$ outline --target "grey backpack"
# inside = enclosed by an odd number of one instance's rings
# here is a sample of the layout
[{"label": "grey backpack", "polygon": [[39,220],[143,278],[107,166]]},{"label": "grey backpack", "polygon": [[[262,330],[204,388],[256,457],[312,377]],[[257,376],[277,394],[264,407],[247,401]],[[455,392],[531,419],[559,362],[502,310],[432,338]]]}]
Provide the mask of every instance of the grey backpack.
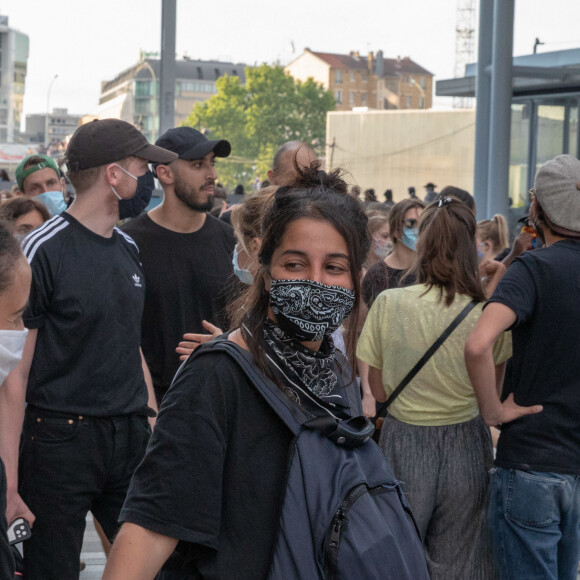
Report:
[{"label": "grey backpack", "polygon": [[295,435],[289,454],[286,486],[279,527],[268,578],[274,580],[289,580],[342,579],[429,580],[422,545],[409,506],[395,477],[379,448],[370,437],[375,427],[363,416],[341,421],[330,412],[314,416],[291,400],[254,365],[250,355],[233,343],[219,339],[213,342],[211,349],[224,351],[233,358],[274,411]]}]

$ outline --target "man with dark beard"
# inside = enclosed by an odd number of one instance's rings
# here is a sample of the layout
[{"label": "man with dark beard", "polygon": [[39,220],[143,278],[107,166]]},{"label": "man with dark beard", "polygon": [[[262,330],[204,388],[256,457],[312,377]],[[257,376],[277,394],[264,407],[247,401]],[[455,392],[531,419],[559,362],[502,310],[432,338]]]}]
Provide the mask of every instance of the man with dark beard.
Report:
[{"label": "man with dark beard", "polygon": [[157,144],[179,155],[178,159],[168,164],[155,164],[156,175],[164,191],[164,199],[159,206],[125,224],[122,229],[134,239],[139,248],[146,281],[146,292],[142,326],[142,348],[151,372],[158,404],[166,392],[180,364],[179,356],[175,350],[184,332],[201,333],[208,332],[202,324],[204,320],[225,329],[228,325],[225,316],[227,290],[233,274],[232,257],[235,241],[233,230],[230,226],[207,213],[213,206],[213,193],[217,175],[214,165],[215,157],[228,157],[232,148],[227,140],[208,140],[205,135],[189,127],[179,127],[168,130],[157,140]]}]

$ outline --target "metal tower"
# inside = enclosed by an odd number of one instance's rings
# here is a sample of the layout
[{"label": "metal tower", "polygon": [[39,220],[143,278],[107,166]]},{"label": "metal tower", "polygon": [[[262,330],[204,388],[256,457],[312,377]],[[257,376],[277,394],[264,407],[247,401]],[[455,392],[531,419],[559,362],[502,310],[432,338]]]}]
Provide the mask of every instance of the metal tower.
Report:
[{"label": "metal tower", "polygon": [[[465,76],[465,68],[467,64],[475,62],[476,58],[476,0],[457,0],[456,23],[455,75],[453,76],[460,78]],[[454,97],[453,104],[453,108],[472,108],[474,105],[474,99],[465,97]]]}]

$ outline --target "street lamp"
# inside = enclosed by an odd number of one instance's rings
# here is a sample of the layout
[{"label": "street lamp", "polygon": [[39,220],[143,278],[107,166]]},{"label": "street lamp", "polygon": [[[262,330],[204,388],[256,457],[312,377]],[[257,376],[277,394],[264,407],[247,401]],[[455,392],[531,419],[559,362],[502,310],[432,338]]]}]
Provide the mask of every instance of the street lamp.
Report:
[{"label": "street lamp", "polygon": [[47,95],[47,102],[45,124],[45,146],[48,147],[49,143],[49,136],[48,134],[50,109],[49,108],[50,96],[52,87],[55,81],[58,77],[58,74],[55,74],[50,83],[48,88]]},{"label": "street lamp", "polygon": [[139,65],[135,73],[135,79],[141,68],[146,68],[150,73],[152,78],[153,88],[153,104],[152,123],[151,142],[155,142],[155,129],[157,118],[157,108],[158,104],[157,97],[157,81],[155,73],[151,65],[144,59]]}]

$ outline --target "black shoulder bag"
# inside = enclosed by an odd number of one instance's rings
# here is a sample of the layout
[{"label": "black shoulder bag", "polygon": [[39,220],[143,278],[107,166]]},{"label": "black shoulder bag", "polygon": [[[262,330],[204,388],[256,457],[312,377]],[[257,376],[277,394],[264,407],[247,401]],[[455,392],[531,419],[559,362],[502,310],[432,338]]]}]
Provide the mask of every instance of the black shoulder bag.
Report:
[{"label": "black shoulder bag", "polygon": [[382,403],[372,421],[376,424],[378,419],[382,419],[386,416],[388,408],[426,363],[470,312],[478,302],[471,300],[449,325],[415,365],[403,379],[386,401]]}]

